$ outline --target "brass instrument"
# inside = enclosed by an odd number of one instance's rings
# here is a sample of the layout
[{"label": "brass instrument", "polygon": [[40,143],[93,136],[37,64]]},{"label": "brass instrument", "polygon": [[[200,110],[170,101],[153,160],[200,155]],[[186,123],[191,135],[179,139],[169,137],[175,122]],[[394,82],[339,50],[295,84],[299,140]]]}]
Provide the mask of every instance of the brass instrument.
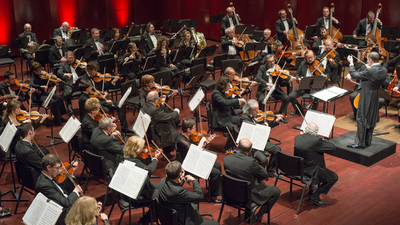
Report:
[{"label": "brass instrument", "polygon": [[73,31],[78,30],[80,29],[76,27],[70,27],[67,33],[67,37],[71,38]]},{"label": "brass instrument", "polygon": [[199,32],[196,32],[194,27],[191,27],[190,30],[192,36],[196,42],[198,47],[202,49],[206,47],[207,47],[206,39],[205,38],[204,34]]},{"label": "brass instrument", "polygon": [[[26,49],[22,48],[20,49],[21,53],[27,53],[34,54],[37,48],[37,46],[36,42],[32,41],[30,41]],[[33,45],[33,47],[29,46],[29,44],[34,44]]]}]

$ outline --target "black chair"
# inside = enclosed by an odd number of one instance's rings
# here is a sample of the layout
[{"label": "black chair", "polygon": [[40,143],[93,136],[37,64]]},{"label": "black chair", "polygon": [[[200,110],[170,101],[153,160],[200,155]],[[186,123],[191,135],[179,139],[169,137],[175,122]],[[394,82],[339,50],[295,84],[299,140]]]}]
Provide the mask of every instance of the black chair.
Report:
[{"label": "black chair", "polygon": [[[251,211],[250,221],[250,225],[252,224],[255,212],[260,206],[257,204],[252,202],[251,195],[252,195],[251,190],[251,182],[235,178],[225,174],[222,174],[222,204],[221,209],[219,215],[218,222],[220,222],[221,217],[225,204],[234,208],[238,209],[238,217],[240,217],[240,210],[245,211],[246,209]],[[270,224],[270,211],[268,208],[268,224]]]},{"label": "black chair", "polygon": [[[69,155],[69,159],[70,163],[74,159],[76,155],[82,155],[83,147],[83,142],[82,137],[78,135],[74,135],[74,136],[70,141],[68,144]],[[72,159],[71,158],[72,152],[74,152]]]},{"label": "black chair", "polygon": [[221,72],[220,74],[222,78],[223,74],[227,67],[231,67],[236,71],[238,71],[240,67],[239,64],[238,60],[234,59],[225,59],[227,60],[222,60],[221,63]]},{"label": "black chair", "polygon": [[14,74],[17,74],[16,64],[14,60],[11,57],[10,59],[10,54],[8,52],[8,46],[6,45],[0,45],[0,67],[8,66],[10,71],[11,69],[11,65],[14,65]]},{"label": "black chair", "polygon": [[18,180],[21,186],[20,192],[18,197],[17,202],[14,213],[15,215],[17,212],[18,207],[21,200],[22,194],[24,190],[31,194],[35,197],[36,182],[39,175],[39,173],[33,168],[27,165],[25,165],[17,161],[14,162],[14,163],[16,170]]},{"label": "black chair", "polygon": [[[214,80],[215,80],[215,73],[217,70],[221,70],[221,62],[222,60],[226,60],[227,58],[227,54],[222,54],[220,55],[214,56],[214,64],[212,65],[208,65],[207,67],[207,71],[210,71],[212,75]],[[222,71],[221,71],[222,73],[224,72]]]},{"label": "black chair", "polygon": [[130,97],[127,98],[125,102],[125,105],[134,107],[133,115],[135,114],[136,110],[140,110],[140,102],[138,94],[138,90],[136,80],[129,80],[131,81],[127,81],[121,84],[121,95],[123,96],[130,86],[132,88],[130,96]]},{"label": "black chair", "polygon": [[[88,184],[90,178],[93,178],[100,183],[106,186],[108,186],[108,184],[110,180],[109,173],[106,169],[105,160],[104,162],[104,157],[93,153],[83,149],[82,153],[82,157],[85,164],[82,173],[82,175],[85,170],[88,175],[86,179],[86,183],[83,192],[85,194]],[[105,201],[103,204],[105,205]]]},{"label": "black chair", "polygon": [[[304,161],[302,157],[295,156],[289,155],[280,151],[278,152],[277,167],[277,171],[278,177],[276,178],[274,186],[276,186],[276,185],[279,179],[285,182],[290,183],[290,196],[292,193],[292,185],[297,185],[295,186],[303,187],[303,189],[300,201],[298,206],[297,213],[298,215],[300,210],[305,191],[307,185],[311,185],[313,180],[303,175]],[[294,183],[293,183],[293,180],[300,181],[305,186]],[[286,180],[282,177],[283,178],[279,178],[280,176],[281,175],[288,178],[291,180]]]}]

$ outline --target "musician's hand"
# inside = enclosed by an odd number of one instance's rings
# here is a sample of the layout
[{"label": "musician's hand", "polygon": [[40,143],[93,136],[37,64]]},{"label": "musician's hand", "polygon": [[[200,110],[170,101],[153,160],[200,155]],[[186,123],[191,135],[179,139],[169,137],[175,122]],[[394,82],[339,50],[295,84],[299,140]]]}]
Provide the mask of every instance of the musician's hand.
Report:
[{"label": "musician's hand", "polygon": [[396,41],[399,42],[400,42],[400,38],[396,38]]},{"label": "musician's hand", "polygon": [[124,61],[126,62],[127,61],[132,57],[125,57]]},{"label": "musician's hand", "polygon": [[15,95],[15,100],[18,100],[19,98],[18,94],[16,97]]},{"label": "musician's hand", "polygon": [[113,82],[117,82],[120,78],[119,76],[115,76],[113,79]]},{"label": "musician's hand", "polygon": [[112,116],[111,117],[112,121],[115,122],[117,120],[116,117]]},{"label": "musician's hand", "polygon": [[106,104],[107,103],[111,105],[113,104],[112,100],[106,100]]},{"label": "musician's hand", "polygon": [[353,64],[353,58],[350,54],[347,58],[347,61],[351,64]]},{"label": "musician's hand", "polygon": [[267,83],[266,85],[271,88],[275,85],[272,83]]},{"label": "musician's hand", "polygon": [[66,73],[63,75],[69,78],[73,77],[72,76],[72,74],[70,73]]},{"label": "musician's hand", "polygon": [[176,66],[174,64],[170,64],[170,68],[174,68]]},{"label": "musician's hand", "polygon": [[44,86],[39,86],[46,91],[48,88],[47,86],[43,85]]},{"label": "musician's hand", "polygon": [[289,82],[293,82],[293,81],[297,80],[297,78],[293,76],[291,76]]},{"label": "musician's hand", "polygon": [[76,187],[75,185],[74,191],[78,192],[79,193],[83,193],[83,191],[81,187],[79,186],[81,185],[77,185]]},{"label": "musician's hand", "polygon": [[192,181],[196,179],[194,178],[190,175],[186,175],[185,178],[189,185],[190,184],[191,184]]},{"label": "musician's hand", "polygon": [[40,122],[41,123],[43,123],[46,119],[47,117],[48,119],[48,114],[42,114],[42,118]]},{"label": "musician's hand", "polygon": [[354,33],[353,38],[356,39],[357,37],[356,33],[355,35]]},{"label": "musician's hand", "polygon": [[69,37],[64,38],[67,40],[68,40],[71,38]]},{"label": "musician's hand", "polygon": [[333,22],[334,20],[336,24],[338,21],[335,17],[332,16],[331,19]]},{"label": "musician's hand", "polygon": [[347,74],[345,78],[347,80],[351,80],[351,75],[349,74]]},{"label": "musician's hand", "polygon": [[317,36],[314,36],[310,38],[315,39],[319,37]]},{"label": "musician's hand", "polygon": [[380,19],[378,18],[376,19],[377,23],[380,23],[378,24],[382,25],[382,23]]},{"label": "musician's hand", "polygon": [[100,215],[100,219],[103,221],[107,219],[108,219],[108,217],[105,213],[101,213]]},{"label": "musician's hand", "polygon": [[241,96],[245,91],[245,89],[243,88],[241,88],[241,93],[240,91],[239,96]]},{"label": "musician's hand", "polygon": [[257,84],[257,82],[256,81],[252,81],[250,85],[250,88],[256,86]]},{"label": "musician's hand", "polygon": [[28,47],[34,48],[32,47],[36,46],[32,43],[28,43]]},{"label": "musician's hand", "polygon": [[398,87],[394,87],[393,90],[395,92],[396,92],[400,89]]},{"label": "musician's hand", "polygon": [[277,116],[276,114],[276,119],[275,119],[278,123],[283,117],[283,115],[282,114],[278,114]]},{"label": "musician's hand", "polygon": [[338,47],[342,47],[344,45],[341,43],[337,43],[336,46]]},{"label": "musician's hand", "polygon": [[63,81],[59,78],[57,78],[56,83]]},{"label": "musician's hand", "polygon": [[232,41],[232,45],[236,45],[238,41],[235,37],[234,37]]},{"label": "musician's hand", "polygon": [[335,63],[334,59],[331,58],[329,61],[333,66]]},{"label": "musician's hand", "polygon": [[153,158],[159,159],[162,154],[162,149],[157,149]]},{"label": "musician's hand", "polygon": [[114,59],[117,59],[118,57],[118,55],[116,53],[114,56]]},{"label": "musician's hand", "polygon": [[296,82],[299,83],[301,82],[301,78],[296,78]]},{"label": "musician's hand", "polygon": [[102,202],[97,202],[96,215],[97,216],[101,215],[100,214],[100,212],[102,208]]},{"label": "musician's hand", "polygon": [[162,95],[161,99],[163,103],[166,101],[166,95]]},{"label": "musician's hand", "polygon": [[178,90],[173,90],[171,95],[169,96],[172,97],[178,94]]},{"label": "musician's hand", "polygon": [[103,50],[104,46],[104,45],[100,43],[100,48],[102,48]]},{"label": "musician's hand", "polygon": [[206,139],[207,144],[211,142],[211,141],[217,137],[217,135],[218,134],[215,133],[211,134],[207,140]]},{"label": "musician's hand", "polygon": [[282,32],[284,33],[282,34],[287,35],[287,31],[286,30]]},{"label": "musician's hand", "polygon": [[245,104],[246,102],[247,101],[243,98],[241,98],[240,97],[239,102]]},{"label": "musician's hand", "polygon": [[23,123],[32,123],[31,119],[26,119],[21,122]]},{"label": "musician's hand", "polygon": [[64,62],[68,60],[64,57],[63,56],[60,60],[60,62]]},{"label": "musician's hand", "polygon": [[239,21],[240,19],[241,21],[239,14],[236,14],[236,15]]},{"label": "musician's hand", "polygon": [[293,20],[297,25],[298,22],[296,18],[293,18]]},{"label": "musician's hand", "polygon": [[75,171],[78,167],[78,161],[74,161],[72,165],[73,171]]},{"label": "musician's hand", "polygon": [[269,124],[268,122],[264,122],[264,123],[268,128]]}]

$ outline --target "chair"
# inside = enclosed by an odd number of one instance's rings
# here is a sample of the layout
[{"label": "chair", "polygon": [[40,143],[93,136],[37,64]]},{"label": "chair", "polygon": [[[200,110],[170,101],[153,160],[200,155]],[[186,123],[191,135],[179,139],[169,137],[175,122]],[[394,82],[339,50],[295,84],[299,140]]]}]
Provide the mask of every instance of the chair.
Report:
[{"label": "chair", "polygon": [[11,65],[14,65],[14,74],[17,74],[16,68],[16,64],[14,60],[11,58],[9,58],[8,47],[7,45],[0,45],[0,67],[3,67],[8,65],[10,71],[11,69]]},{"label": "chair", "polygon": [[238,61],[235,59],[225,59],[227,60],[222,60],[221,63],[221,76],[222,78],[223,74],[227,67],[231,67],[236,71],[238,71],[240,67]]},{"label": "chair", "polygon": [[[81,178],[85,170],[87,174],[88,172],[88,177],[86,178],[86,182],[85,187],[83,191],[85,194],[88,184],[90,178],[95,178],[98,182],[107,186],[110,180],[109,176],[107,176],[108,172],[106,169],[105,160],[104,162],[104,157],[85,150],[82,151],[82,156],[83,160],[85,163],[82,173]],[[104,182],[100,180],[104,180],[106,182]],[[103,204],[105,205],[105,201]]]},{"label": "chair", "polygon": [[[285,182],[290,183],[290,194],[292,194],[292,185],[297,185],[295,186],[303,187],[303,189],[300,201],[298,206],[297,213],[298,215],[300,210],[305,191],[307,185],[311,185],[313,180],[303,175],[304,161],[302,157],[295,156],[289,155],[280,151],[278,152],[277,165],[277,169],[278,177],[276,178],[274,186],[276,186],[279,179]],[[293,180],[300,181],[304,186],[294,183],[293,184]],[[281,175],[290,179],[290,181],[283,178],[279,178],[280,174]],[[281,171],[278,173],[279,169]]]},{"label": "chair", "polygon": [[227,58],[227,54],[223,54],[215,56],[214,57],[214,65],[208,65],[207,67],[207,71],[210,71],[212,75],[214,80],[215,80],[215,71],[220,70],[221,68],[221,62],[222,60],[226,60]]},{"label": "chair", "polygon": [[48,49],[40,49],[35,52],[35,61],[40,63],[41,64],[43,68],[50,68],[50,64],[49,55],[50,50]]},{"label": "chair", "polygon": [[19,204],[21,200],[22,194],[24,190],[33,195],[34,196],[35,195],[36,183],[37,179],[39,175],[35,170],[35,169],[27,165],[25,165],[17,161],[14,162],[14,163],[16,170],[18,180],[21,186],[20,192],[18,197],[17,202],[14,213],[16,215]]},{"label": "chair", "polygon": [[[82,154],[83,146],[82,136],[75,135],[74,136],[70,141],[68,144],[69,155],[69,159],[70,163],[74,159],[77,154],[80,155]],[[74,153],[74,154],[71,160],[71,155],[73,151]]]},{"label": "chair", "polygon": [[[222,204],[221,209],[219,215],[218,222],[220,222],[221,217],[225,204],[231,207],[238,209],[238,217],[240,217],[240,210],[245,211],[246,209],[251,211],[250,221],[250,225],[252,224],[254,215],[256,210],[260,207],[258,204],[252,202],[251,195],[252,195],[251,190],[251,182],[235,178],[225,174],[222,174]],[[268,224],[270,224],[270,211],[268,208]]]},{"label": "chair", "polygon": [[136,110],[140,110],[140,102],[138,94],[138,89],[136,84],[136,80],[129,80],[131,81],[127,81],[121,84],[121,95],[123,96],[130,86],[131,88],[132,86],[131,94],[129,95],[134,97],[128,97],[125,102],[125,105],[132,106],[134,107],[134,109],[133,113],[134,115]]}]

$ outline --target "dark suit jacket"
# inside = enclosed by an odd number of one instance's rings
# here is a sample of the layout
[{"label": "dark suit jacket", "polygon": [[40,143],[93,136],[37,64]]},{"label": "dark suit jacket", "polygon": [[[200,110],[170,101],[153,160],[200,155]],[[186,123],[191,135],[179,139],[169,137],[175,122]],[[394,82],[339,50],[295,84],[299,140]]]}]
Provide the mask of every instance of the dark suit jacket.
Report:
[{"label": "dark suit jacket", "polygon": [[[284,43],[287,41],[286,35],[283,34],[284,30],[285,32],[285,27],[282,19],[280,18],[276,21],[275,26],[277,34],[277,39]],[[287,20],[289,27],[289,31],[293,26],[291,19],[287,18],[286,19]]]},{"label": "dark suit jacket", "polygon": [[[318,17],[316,24],[316,28],[319,30],[320,27],[325,27],[324,18],[325,17],[320,17],[319,19]],[[340,24],[339,20],[337,24],[336,21],[332,21],[332,25],[339,27],[341,26],[341,22]]]},{"label": "dark suit jacket", "polygon": [[168,208],[173,209],[177,211],[179,225],[196,225],[201,224],[203,220],[199,214],[197,207],[192,203],[203,199],[203,194],[201,188],[196,180],[193,181],[193,192],[187,190],[187,189],[172,181],[170,181],[166,178],[162,178],[160,182],[159,187],[155,193],[156,198],[158,195],[158,200],[160,204]]},{"label": "dark suit jacket", "polygon": [[[65,38],[62,38],[62,32],[64,32],[61,27],[59,28],[54,29],[53,34],[53,38],[58,36],[61,37],[63,42],[65,42]],[[66,35],[68,34],[66,33],[65,33]]]},{"label": "dark suit jacket", "polygon": [[295,73],[294,75],[296,78],[305,77],[306,77],[307,73],[308,66],[306,61],[305,61],[301,62],[301,63],[299,67]]},{"label": "dark suit jacket", "polygon": [[[330,83],[334,83],[335,84],[339,83],[339,70],[338,72],[340,61],[340,57],[338,53],[339,52],[334,51],[335,57],[334,56],[335,65],[332,65],[328,60],[327,62],[325,70],[325,73],[331,81]],[[321,59],[328,53],[326,50],[316,58]]]},{"label": "dark suit jacket", "polygon": [[[255,80],[256,81],[262,84],[258,85],[256,96],[256,97],[260,102],[264,100],[266,91],[266,83],[267,85],[269,79],[269,75],[267,73],[268,67],[266,64],[262,64],[264,65],[261,65],[257,73]],[[280,87],[284,85],[285,80],[281,78],[280,77],[277,83],[275,91],[274,90],[273,94],[276,92],[280,92],[281,94],[285,94],[281,88]],[[272,76],[272,82],[274,83],[278,77],[276,76]]]},{"label": "dark suit jacket", "polygon": [[[150,51],[157,47],[158,46],[154,46],[149,34],[146,32],[141,36],[141,40],[144,40],[146,42],[144,50],[144,54],[145,56],[150,53]],[[157,40],[158,38],[158,37],[156,33],[154,31],[154,34],[156,38]]]},{"label": "dark suit jacket", "polygon": [[239,105],[239,100],[236,98],[229,98],[225,96],[225,94],[216,89],[215,88],[211,95],[212,103],[212,120],[213,128],[221,128],[225,129],[227,125],[230,129],[233,125],[231,121],[231,117],[236,114],[233,111],[233,107],[237,108],[240,104]]},{"label": "dark suit jacket", "polygon": [[[72,72],[71,69],[70,64],[68,64],[68,61],[66,61],[62,63],[61,62],[60,67],[57,72],[57,76],[61,79],[66,81],[72,86],[73,82],[73,78],[72,77],[70,78],[63,76],[67,73],[71,73]],[[85,69],[81,68],[82,67],[77,67],[75,70],[78,76],[78,78],[81,78],[83,74],[87,73],[86,72]],[[72,87],[71,88],[72,91]]]},{"label": "dark suit jacket", "polygon": [[[36,43],[34,44],[38,47],[39,46],[37,38],[35,33],[31,33],[30,36],[31,34],[31,40]],[[18,38],[21,42],[21,39],[27,37],[27,35],[25,31],[24,32],[18,35]]]},{"label": "dark suit jacket", "polygon": [[[229,39],[225,36],[224,35],[221,39],[222,53],[228,53],[229,47],[230,46],[232,45],[232,39]],[[235,46],[237,53],[238,56],[239,54],[239,53],[242,49],[238,47],[235,44],[234,48]]]},{"label": "dark suit jacket", "polygon": [[59,51],[59,50],[56,45],[55,45],[50,48],[49,57],[51,65],[53,65],[59,63],[60,63],[60,59],[63,57],[66,57],[66,49],[65,45],[62,45],[61,47],[63,54],[62,56]]},{"label": "dark suit jacket", "polygon": [[[367,22],[367,18],[363,18],[365,19],[360,20],[357,25],[357,26],[353,32],[353,36],[355,34],[358,36],[366,36],[367,34],[366,35]],[[377,23],[377,28],[381,29],[381,25]],[[371,31],[373,27],[373,22],[371,25]]]},{"label": "dark suit jacket", "polygon": [[400,65],[400,56],[398,56],[390,60],[385,62],[383,65],[383,67],[388,68],[386,67],[390,67],[389,66],[394,68],[395,70],[396,68],[396,67]]},{"label": "dark suit jacket", "polygon": [[[225,29],[230,27],[229,17],[230,16],[226,15],[222,18],[221,22],[222,34],[222,36],[225,36]],[[236,25],[237,25],[236,21],[234,17],[232,17],[233,24]],[[240,23],[240,20],[239,21]]]},{"label": "dark suit jacket", "polygon": [[318,38],[314,39],[313,46],[312,44],[312,49],[317,56],[320,52],[322,52],[320,48],[318,47],[322,45],[323,45],[323,40],[324,38],[320,36]]},{"label": "dark suit jacket", "polygon": [[[92,48],[92,54],[98,55],[97,51],[98,49],[95,43],[95,40],[92,38],[88,39],[85,43],[85,46],[88,46]],[[100,37],[98,40],[103,46],[103,52],[105,53],[107,51],[105,43]]]},{"label": "dark suit jacket", "polygon": [[106,164],[107,170],[111,168],[115,171],[115,169],[118,165],[119,161],[118,162],[119,158],[122,158],[123,152],[123,146],[122,146],[112,137],[104,133],[105,132],[98,127],[96,127],[93,132],[92,135],[90,142],[91,143],[92,151],[96,154],[103,156],[105,160]]},{"label": "dark suit jacket", "polygon": [[8,88],[8,85],[6,81],[4,81],[0,83],[0,89],[1,93],[0,94],[4,96],[5,95],[10,94],[10,92]]},{"label": "dark suit jacket", "polygon": [[[33,168],[37,171],[37,175],[41,174],[42,169],[42,165],[41,163],[43,156],[39,149],[33,144],[29,143],[28,142],[21,139],[17,143],[15,148],[17,161],[25,165],[29,166]],[[49,154],[48,150],[42,148],[43,153],[45,154]]]},{"label": "dark suit jacket", "polygon": [[310,134],[302,134],[295,137],[294,151],[294,155],[304,158],[304,175],[310,178],[314,179],[313,182],[315,184],[321,183],[318,180],[318,173],[323,171],[319,171],[326,168],[324,157],[324,153],[332,152],[336,149],[335,145],[317,136],[314,136]]},{"label": "dark suit jacket", "polygon": [[91,151],[91,147],[90,142],[92,134],[95,128],[99,126],[98,125],[99,123],[87,114],[86,113],[81,122],[82,139],[84,144],[85,149]]}]

